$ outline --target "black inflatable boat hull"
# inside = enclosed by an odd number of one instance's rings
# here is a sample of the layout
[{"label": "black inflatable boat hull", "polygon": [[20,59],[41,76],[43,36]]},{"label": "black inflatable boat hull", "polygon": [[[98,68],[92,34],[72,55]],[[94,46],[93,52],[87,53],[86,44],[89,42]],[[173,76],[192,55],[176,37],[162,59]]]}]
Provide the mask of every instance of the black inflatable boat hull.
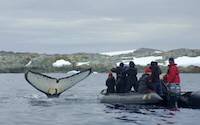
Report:
[{"label": "black inflatable boat hull", "polygon": [[180,107],[193,108],[200,108],[200,91],[196,91],[194,92],[187,92],[181,95],[179,102],[178,102]]},{"label": "black inflatable boat hull", "polygon": [[157,94],[155,93],[140,94],[138,93],[114,93],[116,94],[111,94],[105,95],[102,97],[101,97],[100,101],[101,103],[118,104],[143,104],[141,105],[150,104],[157,104],[161,102],[162,101],[164,100]]}]

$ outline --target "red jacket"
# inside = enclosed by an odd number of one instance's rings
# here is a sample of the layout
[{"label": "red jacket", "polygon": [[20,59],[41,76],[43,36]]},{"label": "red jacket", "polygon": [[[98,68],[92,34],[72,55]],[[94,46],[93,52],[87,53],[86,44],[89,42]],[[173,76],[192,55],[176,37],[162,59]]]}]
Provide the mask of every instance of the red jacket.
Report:
[{"label": "red jacket", "polygon": [[177,64],[172,64],[168,65],[168,72],[165,79],[167,81],[165,82],[172,83],[179,84],[180,82],[179,70],[177,66]]}]

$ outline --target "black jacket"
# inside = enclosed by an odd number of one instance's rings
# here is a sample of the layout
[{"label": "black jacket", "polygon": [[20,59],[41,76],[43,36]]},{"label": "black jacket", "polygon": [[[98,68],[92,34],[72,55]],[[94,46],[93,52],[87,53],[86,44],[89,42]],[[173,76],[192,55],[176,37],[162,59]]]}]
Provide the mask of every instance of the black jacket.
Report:
[{"label": "black jacket", "polygon": [[125,79],[126,76],[125,69],[124,67],[115,67],[117,68],[112,68],[111,71],[115,73],[116,73],[116,77],[117,81],[119,79]]},{"label": "black jacket", "polygon": [[107,93],[115,93],[116,92],[115,88],[116,84],[115,79],[113,76],[112,78],[108,78],[106,81],[107,91]]},{"label": "black jacket", "polygon": [[152,71],[152,76],[151,74],[152,79],[152,83],[155,83],[160,82],[160,77],[159,77],[161,73],[161,71],[159,67],[160,66],[154,65],[156,66],[152,66],[150,67]]},{"label": "black jacket", "polygon": [[151,78],[149,74],[143,74],[138,81],[138,92],[141,93],[145,93],[148,88],[149,90],[149,86],[151,82]]},{"label": "black jacket", "polygon": [[138,86],[137,81],[137,69],[134,67],[129,67],[126,71],[126,81],[127,79],[126,86],[126,91],[129,92],[131,91],[132,86],[133,86],[135,91],[137,91]]},{"label": "black jacket", "polygon": [[130,80],[136,82],[137,80],[137,69],[134,67],[129,67],[126,71],[127,80]]}]

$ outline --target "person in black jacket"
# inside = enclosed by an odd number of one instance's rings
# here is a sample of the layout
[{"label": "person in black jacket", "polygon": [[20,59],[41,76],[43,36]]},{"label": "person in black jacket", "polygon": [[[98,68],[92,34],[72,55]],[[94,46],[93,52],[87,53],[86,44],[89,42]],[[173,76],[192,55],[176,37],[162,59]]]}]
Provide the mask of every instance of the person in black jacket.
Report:
[{"label": "person in black jacket", "polygon": [[120,65],[118,67],[114,68],[111,69],[112,72],[116,73],[116,92],[119,93],[124,93],[125,92],[126,78],[125,68],[123,63],[120,63]]},{"label": "person in black jacket", "polygon": [[150,91],[153,91],[151,87],[151,76],[152,72],[150,68],[148,67],[147,66],[144,70],[144,74],[139,78],[138,83],[138,92],[141,93],[146,93]]},{"label": "person in black jacket", "polygon": [[107,90],[107,94],[111,93],[115,93],[116,92],[115,88],[116,84],[115,79],[113,76],[114,75],[110,72],[108,75],[108,77],[106,81]]},{"label": "person in black jacket", "polygon": [[157,62],[152,61],[150,67],[152,71],[152,76],[151,74],[152,78],[152,82],[155,83],[156,82],[160,82],[160,77],[161,71],[160,67],[159,67]]},{"label": "person in black jacket", "polygon": [[152,72],[151,76],[152,82],[152,87],[154,90],[155,91],[160,95],[162,95],[161,81],[160,78],[161,71],[160,67],[159,67],[157,62],[152,61],[150,67]]},{"label": "person in black jacket", "polygon": [[129,67],[126,71],[126,81],[127,79],[126,84],[126,92],[130,92],[132,88],[133,87],[136,92],[138,87],[137,80],[137,68],[135,68],[135,65],[133,61],[130,61],[129,63]]}]

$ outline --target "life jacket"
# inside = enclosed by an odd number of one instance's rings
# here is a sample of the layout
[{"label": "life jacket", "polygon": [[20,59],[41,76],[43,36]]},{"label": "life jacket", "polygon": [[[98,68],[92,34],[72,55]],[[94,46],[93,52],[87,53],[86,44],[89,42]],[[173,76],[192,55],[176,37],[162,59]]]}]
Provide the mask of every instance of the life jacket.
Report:
[{"label": "life jacket", "polygon": [[179,84],[180,82],[179,70],[177,66],[177,64],[171,64],[169,65],[168,66],[168,71],[166,77],[166,82],[170,83]]}]

